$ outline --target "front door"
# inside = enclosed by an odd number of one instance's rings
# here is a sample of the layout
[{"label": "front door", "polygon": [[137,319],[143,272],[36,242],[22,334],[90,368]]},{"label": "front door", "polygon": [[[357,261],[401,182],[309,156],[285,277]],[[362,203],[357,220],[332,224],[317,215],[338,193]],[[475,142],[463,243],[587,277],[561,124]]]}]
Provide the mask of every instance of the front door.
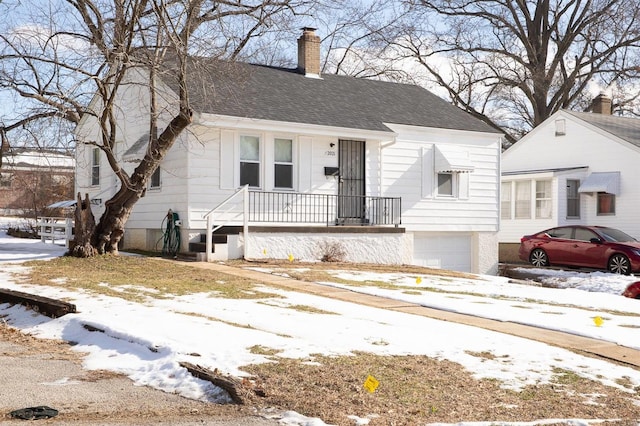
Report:
[{"label": "front door", "polygon": [[365,142],[353,140],[339,140],[339,170],[340,176],[338,192],[338,224],[364,224],[365,218]]}]

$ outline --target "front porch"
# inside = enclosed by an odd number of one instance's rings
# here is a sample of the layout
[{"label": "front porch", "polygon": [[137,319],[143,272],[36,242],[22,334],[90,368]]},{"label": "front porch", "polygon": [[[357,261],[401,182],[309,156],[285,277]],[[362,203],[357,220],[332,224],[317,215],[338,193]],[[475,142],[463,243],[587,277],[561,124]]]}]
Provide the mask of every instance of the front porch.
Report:
[{"label": "front porch", "polygon": [[257,223],[268,224],[278,223],[283,224],[324,224],[328,226],[399,226],[401,222],[401,198],[368,196],[319,194],[288,192],[268,192],[247,190],[248,204],[248,223],[253,224]]},{"label": "front porch", "polygon": [[[198,259],[204,261],[224,260],[236,258],[292,258],[312,260],[327,258],[327,252],[340,252],[346,261],[372,261],[367,259],[377,259],[373,263],[388,263],[389,251],[393,251],[400,261],[405,262],[412,250],[412,244],[405,241],[407,237],[401,225],[401,198],[385,197],[253,191],[245,186],[203,216],[207,221],[205,233],[199,236],[199,241],[189,241],[189,251],[198,253]],[[381,240],[387,240],[381,247]],[[362,253],[355,255],[354,250]],[[390,247],[383,247],[390,242]]]}]

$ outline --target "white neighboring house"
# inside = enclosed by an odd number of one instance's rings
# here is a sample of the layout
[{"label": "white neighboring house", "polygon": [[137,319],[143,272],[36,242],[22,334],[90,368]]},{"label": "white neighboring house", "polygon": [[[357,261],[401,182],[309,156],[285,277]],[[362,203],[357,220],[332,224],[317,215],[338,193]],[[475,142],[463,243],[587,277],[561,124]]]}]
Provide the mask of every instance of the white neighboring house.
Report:
[{"label": "white neighboring house", "polygon": [[[237,197],[215,214],[214,225],[225,226],[214,233],[214,259],[241,258],[273,258],[317,261],[333,247],[342,249],[345,261],[394,264],[410,264],[489,274],[497,272],[501,133],[418,86],[320,74],[320,38],[307,27],[299,40],[299,68],[290,69],[247,64],[198,63],[200,72],[189,79],[194,121],[164,158],[144,197],[135,205],[123,239],[123,248],[155,249],[163,240],[164,219],[169,210],[180,215],[181,252],[202,250],[207,224],[205,215],[248,184],[248,214],[234,206]],[[119,101],[120,127],[117,151],[131,168],[144,154],[149,133],[148,106],[144,72],[130,74],[131,83]],[[78,143],[76,191],[90,194],[96,218],[104,211],[103,203],[115,193],[117,181],[100,152],[89,144]],[[79,141],[89,142],[97,137],[97,124],[87,116],[75,131]],[[165,97],[176,99],[168,76]],[[231,235],[215,237],[224,231]]]},{"label": "white neighboring house", "polygon": [[501,262],[517,259],[517,247],[522,236],[556,226],[577,224],[610,226],[620,229],[636,238],[640,238],[640,222],[638,218],[638,207],[640,200],[640,189],[637,184],[640,180],[640,119],[615,116],[611,115],[611,99],[604,95],[599,95],[594,101],[590,112],[578,112],[562,110],[554,114],[502,154],[500,256]]}]

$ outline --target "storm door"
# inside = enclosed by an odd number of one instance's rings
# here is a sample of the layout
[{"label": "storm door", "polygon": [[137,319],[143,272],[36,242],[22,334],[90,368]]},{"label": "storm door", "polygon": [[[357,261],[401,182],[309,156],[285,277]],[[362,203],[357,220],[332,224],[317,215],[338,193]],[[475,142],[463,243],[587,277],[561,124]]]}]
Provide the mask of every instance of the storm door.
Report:
[{"label": "storm door", "polygon": [[338,224],[365,224],[365,142],[352,140],[339,140],[339,166],[340,176],[338,194]]}]

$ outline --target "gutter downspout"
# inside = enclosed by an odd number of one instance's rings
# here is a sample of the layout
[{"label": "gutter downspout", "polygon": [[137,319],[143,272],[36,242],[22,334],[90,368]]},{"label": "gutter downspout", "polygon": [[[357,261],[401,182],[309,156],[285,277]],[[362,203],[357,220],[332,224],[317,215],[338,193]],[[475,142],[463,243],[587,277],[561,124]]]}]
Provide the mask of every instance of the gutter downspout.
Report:
[{"label": "gutter downspout", "polygon": [[383,163],[384,165],[383,158],[383,153],[382,151],[386,148],[394,145],[398,142],[395,136],[391,141],[389,141],[386,143],[381,142],[379,145],[380,176],[379,183],[379,195],[383,197],[383,191],[382,193],[383,185],[384,170]]}]

